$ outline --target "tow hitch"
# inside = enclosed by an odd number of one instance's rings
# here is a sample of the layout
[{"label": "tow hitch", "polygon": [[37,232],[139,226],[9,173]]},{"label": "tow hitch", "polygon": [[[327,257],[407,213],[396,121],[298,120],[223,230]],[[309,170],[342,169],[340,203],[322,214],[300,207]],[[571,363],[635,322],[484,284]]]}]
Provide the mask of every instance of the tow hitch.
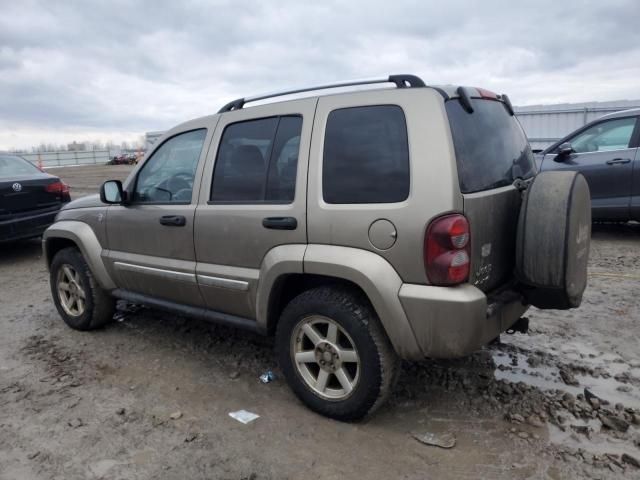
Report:
[{"label": "tow hitch", "polygon": [[529,324],[529,319],[526,317],[521,317],[508,329],[506,331],[507,334],[513,334],[517,332],[524,334],[528,334]]}]

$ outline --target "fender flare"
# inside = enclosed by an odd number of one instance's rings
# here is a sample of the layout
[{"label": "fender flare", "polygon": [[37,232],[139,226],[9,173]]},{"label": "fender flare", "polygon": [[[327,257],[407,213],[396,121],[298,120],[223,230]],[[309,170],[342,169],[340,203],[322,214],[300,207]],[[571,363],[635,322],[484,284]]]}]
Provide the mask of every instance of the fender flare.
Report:
[{"label": "fender flare", "polygon": [[278,279],[289,274],[314,274],[346,280],[360,287],[367,296],[376,312],[395,350],[402,358],[418,360],[424,357],[398,295],[403,282],[395,270],[384,258],[370,251],[347,247],[326,245],[310,244],[308,245],[282,245],[269,251],[262,262],[256,298],[256,318],[261,329],[266,331],[269,312],[269,303],[272,290]]},{"label": "fender flare", "polygon": [[362,289],[371,302],[395,350],[401,358],[412,360],[424,359],[424,355],[419,347],[413,330],[400,301],[399,294],[403,281],[393,267],[382,257],[371,251],[349,247],[326,245],[309,245],[305,253],[304,262],[304,272],[336,277],[351,281]]},{"label": "fender flare", "polygon": [[266,332],[268,327],[268,321],[270,298],[277,281],[283,276],[290,274],[303,274],[303,261],[307,244],[290,244],[288,245],[283,245],[272,248],[265,256],[261,264],[256,297],[256,319],[260,330]]},{"label": "fender flare", "polygon": [[49,251],[52,239],[61,238],[73,241],[80,250],[91,271],[101,288],[108,290],[112,290],[117,287],[107,271],[101,256],[103,252],[103,248],[92,229],[89,225],[83,222],[70,220],[66,220],[56,222],[45,231],[43,235],[43,255],[48,267]]}]

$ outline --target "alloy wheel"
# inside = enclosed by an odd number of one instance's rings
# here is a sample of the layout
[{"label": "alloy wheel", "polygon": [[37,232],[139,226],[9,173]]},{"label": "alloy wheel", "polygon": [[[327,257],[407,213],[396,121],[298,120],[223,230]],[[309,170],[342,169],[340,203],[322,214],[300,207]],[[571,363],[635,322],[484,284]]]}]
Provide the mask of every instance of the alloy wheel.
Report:
[{"label": "alloy wheel", "polygon": [[70,264],[63,264],[58,271],[57,278],[57,289],[60,303],[65,313],[71,316],[79,316],[84,313],[86,305],[86,294],[82,286],[79,273]]},{"label": "alloy wheel", "polygon": [[337,401],[346,399],[352,394],[358,384],[360,373],[360,358],[354,342],[345,330],[335,321],[327,317],[314,315],[303,319],[295,326],[291,340],[291,357],[297,371],[310,389],[317,395],[325,399]]}]

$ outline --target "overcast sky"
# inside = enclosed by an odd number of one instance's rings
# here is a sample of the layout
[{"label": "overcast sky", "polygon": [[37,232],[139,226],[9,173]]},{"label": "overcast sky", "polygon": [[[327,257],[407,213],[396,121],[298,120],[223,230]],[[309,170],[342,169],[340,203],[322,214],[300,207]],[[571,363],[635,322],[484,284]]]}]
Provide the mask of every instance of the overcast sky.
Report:
[{"label": "overcast sky", "polygon": [[640,0],[558,1],[492,1],[425,0],[412,2],[388,0],[379,3],[365,0],[325,1],[170,1],[80,1],[0,0],[0,149],[25,148],[42,142],[65,143],[74,140],[132,140],[147,131],[166,129],[189,118],[209,114],[233,98],[293,86],[394,73],[415,73],[432,84],[449,83],[480,86],[509,94],[515,105],[599,100],[640,99]]}]

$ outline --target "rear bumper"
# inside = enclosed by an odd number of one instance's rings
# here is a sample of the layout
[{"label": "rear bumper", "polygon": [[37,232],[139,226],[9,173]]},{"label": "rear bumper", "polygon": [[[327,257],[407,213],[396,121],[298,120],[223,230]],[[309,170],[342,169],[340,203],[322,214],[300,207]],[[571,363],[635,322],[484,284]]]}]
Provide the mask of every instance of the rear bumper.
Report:
[{"label": "rear bumper", "polygon": [[399,292],[400,300],[413,331],[417,342],[425,356],[433,358],[452,358],[466,355],[485,345],[514,324],[529,307],[522,304],[520,295],[513,291],[507,290],[489,298],[480,290],[473,285],[467,284],[454,287],[440,287],[421,285],[403,284]]},{"label": "rear bumper", "polygon": [[32,214],[23,214],[6,220],[0,221],[0,242],[4,242],[40,236],[45,231],[47,227],[54,223],[55,217],[60,209],[58,209]]}]

